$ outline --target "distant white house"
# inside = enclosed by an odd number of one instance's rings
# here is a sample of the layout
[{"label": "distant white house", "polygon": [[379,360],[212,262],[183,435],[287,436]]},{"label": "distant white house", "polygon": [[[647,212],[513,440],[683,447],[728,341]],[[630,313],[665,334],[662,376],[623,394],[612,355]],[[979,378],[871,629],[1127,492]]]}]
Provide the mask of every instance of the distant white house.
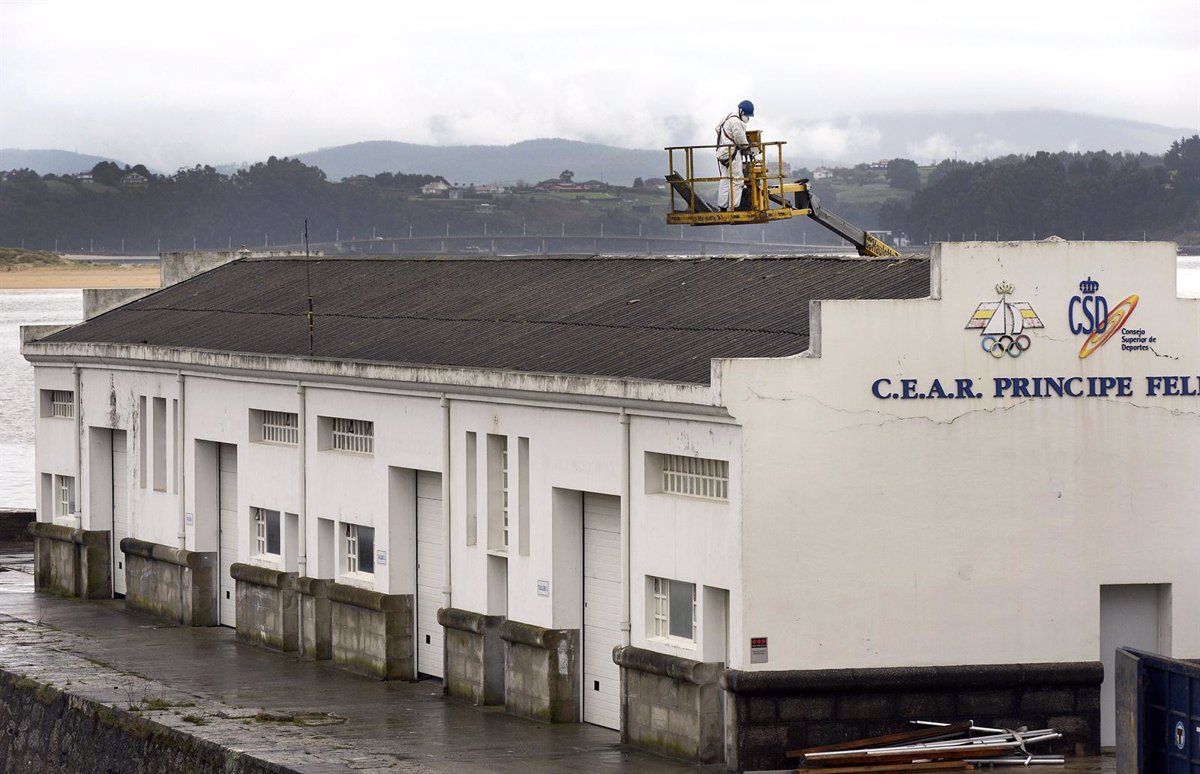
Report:
[{"label": "distant white house", "polygon": [[822,166],[813,170],[812,179],[817,180],[821,180],[830,178],[833,176],[833,172],[830,168]]},{"label": "distant white house", "polygon": [[451,187],[448,183],[443,180],[436,180],[421,187],[421,191],[422,195],[431,196],[442,195],[449,191]]}]

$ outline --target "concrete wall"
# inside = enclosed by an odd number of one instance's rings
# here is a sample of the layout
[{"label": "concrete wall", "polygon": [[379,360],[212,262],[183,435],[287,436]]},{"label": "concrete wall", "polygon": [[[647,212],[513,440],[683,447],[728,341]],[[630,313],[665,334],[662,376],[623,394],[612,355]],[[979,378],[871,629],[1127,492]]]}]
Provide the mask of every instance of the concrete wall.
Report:
[{"label": "concrete wall", "polygon": [[237,639],[242,642],[284,652],[296,651],[299,647],[298,595],[296,588],[296,574],[235,562],[231,567],[231,574],[236,582],[236,621]]},{"label": "concrete wall", "polygon": [[0,727],[6,730],[0,737],[0,771],[4,774],[59,774],[65,771],[159,771],[163,772],[220,771],[229,774],[279,774],[281,767],[258,759],[251,753],[231,754],[227,748],[125,711],[113,708],[84,697],[66,693],[52,686],[21,677],[5,670],[0,670]]},{"label": "concrete wall", "polygon": [[83,598],[104,598],[112,596],[111,566],[109,556],[109,533],[89,531],[35,521],[27,528],[34,538],[35,556],[35,589]]},{"label": "concrete wall", "polygon": [[1056,728],[1064,737],[1038,752],[1080,755],[1098,755],[1101,667],[1100,662],[835,670],[725,671],[720,683],[730,693],[726,759],[730,769],[749,770],[794,768],[795,762],[785,757],[786,751],[896,732],[909,728],[909,719],[971,719],[978,725],[1003,728]]},{"label": "concrete wall", "polygon": [[[1200,301],[1176,298],[1176,250],[1167,243],[1045,243],[941,245],[934,255],[934,299],[822,302],[814,318],[818,356],[723,362],[719,376],[724,403],[745,427],[742,465],[744,602],[741,637],[768,637],[769,660],[751,664],[745,643],[731,649],[731,665],[746,670],[1098,661],[1101,584],[1171,584],[1170,649],[1178,657],[1200,657],[1200,578],[1195,571],[1200,522],[1195,517],[1195,473],[1188,461],[1200,457],[1200,412],[1195,411],[1200,370]],[[1156,338],[1145,350],[1121,349],[1129,333],[1118,334],[1085,359],[1079,354],[1088,336],[1071,332],[1072,300],[1090,276],[1113,308],[1132,294],[1141,298],[1124,327]],[[1045,327],[1026,330],[1032,345],[1018,357],[995,358],[981,348],[980,329],[965,328],[981,304],[998,302],[998,283],[1012,283],[1008,301],[1028,303]],[[1006,380],[1077,376],[1083,397],[1015,397]],[[1191,396],[1147,394],[1151,379],[1190,375]],[[1104,377],[1128,379],[1129,396],[1085,394]],[[955,398],[957,379],[970,379],[977,397]],[[906,399],[904,378],[915,380]]]},{"label": "concrete wall", "polygon": [[718,683],[723,664],[697,662],[633,647],[618,647],[613,658],[621,668],[621,741],[675,757],[705,763],[716,763],[724,760],[724,693]]},{"label": "concrete wall", "polygon": [[296,579],[296,587],[299,609],[299,622],[298,631],[300,657],[310,660],[327,660],[332,658],[332,617],[331,604],[328,597],[328,586],[330,581],[301,576]]},{"label": "concrete wall", "polygon": [[83,306],[82,304],[83,319],[87,320],[130,302],[146,296],[158,290],[158,288],[105,288],[97,289],[87,288],[82,291]]},{"label": "concrete wall", "polygon": [[416,678],[413,627],[413,598],[411,594],[388,595],[338,583],[329,583],[328,595],[331,606],[331,640],[333,661],[345,669],[385,680],[412,680]]},{"label": "concrete wall", "polygon": [[451,608],[438,610],[438,623],[444,627],[445,639],[444,688],[446,695],[469,700],[476,704],[489,705],[503,704],[505,696],[505,648],[499,632],[503,619],[497,616],[487,616]]},{"label": "concrete wall", "polygon": [[505,642],[504,704],[508,713],[522,717],[549,722],[576,722],[580,721],[579,670],[579,630],[552,630],[508,620],[500,624],[500,636]]},{"label": "concrete wall", "polygon": [[190,551],[125,537],[119,545],[126,558],[125,576],[126,582],[125,604],[129,608],[146,612],[164,619],[190,626],[217,626],[217,571],[215,554]]}]

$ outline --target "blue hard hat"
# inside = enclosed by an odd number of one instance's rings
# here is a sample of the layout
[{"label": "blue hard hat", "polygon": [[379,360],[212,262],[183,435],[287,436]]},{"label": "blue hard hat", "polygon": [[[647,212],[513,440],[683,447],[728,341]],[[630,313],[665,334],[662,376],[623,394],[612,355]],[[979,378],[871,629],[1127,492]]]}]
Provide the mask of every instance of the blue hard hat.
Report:
[{"label": "blue hard hat", "polygon": [[754,113],[754,106],[752,102],[748,100],[743,100],[738,105],[738,110],[743,113],[748,117],[753,117]]}]

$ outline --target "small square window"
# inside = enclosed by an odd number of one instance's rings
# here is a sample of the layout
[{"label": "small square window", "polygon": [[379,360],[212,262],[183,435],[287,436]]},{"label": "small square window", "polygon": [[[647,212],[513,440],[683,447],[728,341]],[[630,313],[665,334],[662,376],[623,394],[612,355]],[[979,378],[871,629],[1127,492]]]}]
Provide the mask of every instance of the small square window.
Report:
[{"label": "small square window", "polygon": [[665,454],[661,456],[661,491],[668,493],[715,500],[728,500],[729,461]]},{"label": "small square window", "polygon": [[74,417],[74,391],[49,390],[50,406],[49,416],[57,418],[65,418],[69,419]]},{"label": "small square window", "polygon": [[344,524],[345,570],[348,574],[358,573],[373,574],[374,570],[374,528],[351,524]]},{"label": "small square window", "polygon": [[661,578],[652,578],[652,602],[653,636],[673,640],[681,640],[692,642],[696,641],[696,588],[695,584]]},{"label": "small square window", "polygon": [[369,454],[373,453],[374,429],[374,421],[344,418],[332,418],[331,427],[331,449]]},{"label": "small square window", "polygon": [[289,412],[262,410],[260,414],[261,421],[259,439],[264,442],[294,445],[298,443],[298,413]]},{"label": "small square window", "polygon": [[75,480],[73,476],[57,476],[56,507],[56,515],[62,517],[74,516],[76,509]]}]

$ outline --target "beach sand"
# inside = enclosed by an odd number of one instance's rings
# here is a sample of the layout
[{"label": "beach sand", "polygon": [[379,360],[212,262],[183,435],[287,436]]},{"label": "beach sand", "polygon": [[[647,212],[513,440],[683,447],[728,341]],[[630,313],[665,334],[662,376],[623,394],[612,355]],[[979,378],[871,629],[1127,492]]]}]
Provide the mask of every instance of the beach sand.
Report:
[{"label": "beach sand", "polygon": [[157,288],[160,284],[159,268],[156,264],[114,265],[73,264],[20,264],[0,265],[0,289],[63,289],[86,288]]}]

